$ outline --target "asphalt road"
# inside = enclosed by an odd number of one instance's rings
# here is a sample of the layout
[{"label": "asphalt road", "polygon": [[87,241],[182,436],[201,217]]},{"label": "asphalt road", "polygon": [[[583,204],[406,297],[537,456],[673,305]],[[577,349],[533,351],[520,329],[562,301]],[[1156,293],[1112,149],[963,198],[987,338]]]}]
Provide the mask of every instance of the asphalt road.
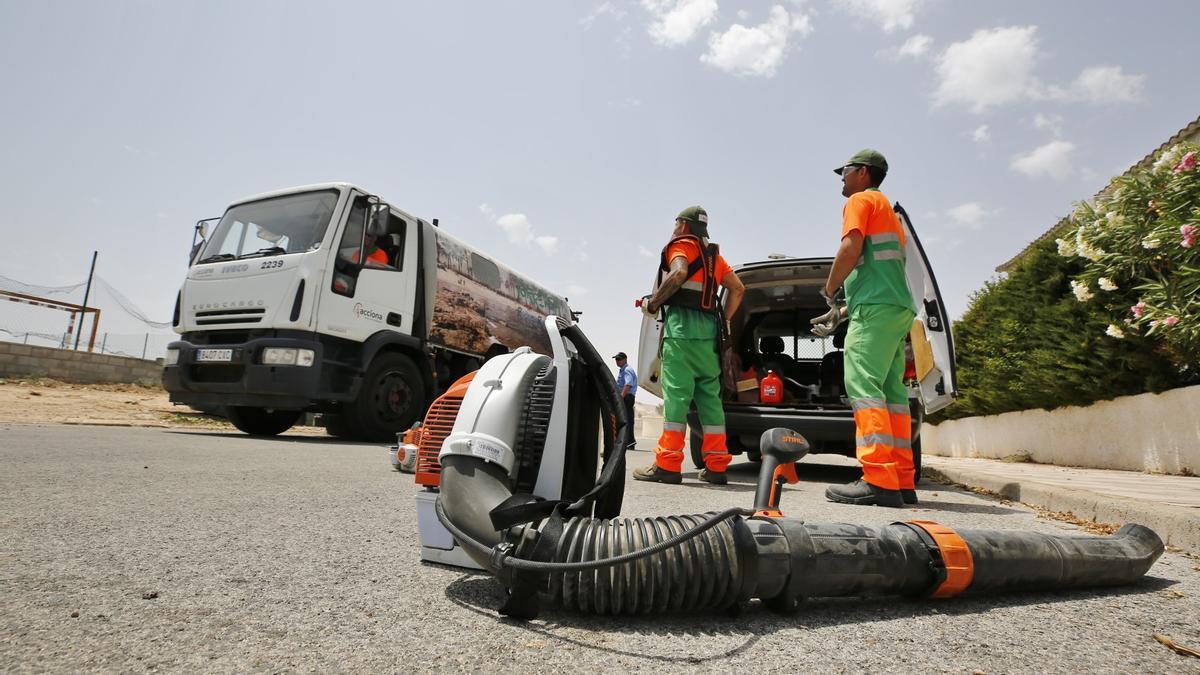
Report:
[{"label": "asphalt road", "polygon": [[[496,618],[500,588],[487,576],[419,562],[412,476],[391,471],[384,447],[297,436],[265,440],[224,432],[60,426],[0,426],[0,672],[459,671],[517,672],[696,671],[1200,672],[1200,660],[1177,655],[1151,639],[1156,632],[1200,648],[1200,561],[1168,551],[1137,586],[1114,590],[1026,594],[955,600],[847,599],[810,601],[796,617],[780,617],[755,604],[736,619],[722,614],[608,620],[548,610],[536,621],[521,623]],[[810,520],[883,524],[901,518],[934,518],[952,526],[1068,531],[1074,526],[1041,518],[1025,508],[942,486],[921,486],[921,506],[905,512],[830,504],[821,497],[826,483],[853,480],[853,468],[815,464],[805,467],[805,481],[783,497],[788,514]],[[690,475],[682,487],[628,482],[625,514],[637,516],[697,512],[750,504],[755,468],[739,463],[727,488],[700,487]],[[649,452],[631,454],[630,468],[651,460]]]}]

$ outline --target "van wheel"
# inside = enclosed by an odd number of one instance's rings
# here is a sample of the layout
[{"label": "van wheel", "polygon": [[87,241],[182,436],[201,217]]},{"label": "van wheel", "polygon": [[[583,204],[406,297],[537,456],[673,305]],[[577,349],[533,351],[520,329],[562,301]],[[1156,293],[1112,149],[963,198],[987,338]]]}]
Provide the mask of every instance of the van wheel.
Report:
[{"label": "van wheel", "polygon": [[259,407],[227,406],[225,409],[229,420],[235,427],[243,432],[253,436],[275,436],[291,428],[300,418],[302,411],[296,410],[277,410]]},{"label": "van wheel", "polygon": [[703,443],[703,439],[702,435],[691,429],[689,424],[689,448],[692,461],[696,469],[701,469],[705,468],[702,449]]},{"label": "van wheel", "polygon": [[914,484],[919,484],[921,480],[922,464],[921,437],[918,437],[912,440],[912,453],[914,468]]},{"label": "van wheel", "polygon": [[363,380],[357,400],[345,410],[346,422],[355,436],[363,440],[384,442],[396,440],[396,434],[409,428],[424,413],[425,389],[419,371],[408,357],[395,353],[382,353],[373,360]]}]

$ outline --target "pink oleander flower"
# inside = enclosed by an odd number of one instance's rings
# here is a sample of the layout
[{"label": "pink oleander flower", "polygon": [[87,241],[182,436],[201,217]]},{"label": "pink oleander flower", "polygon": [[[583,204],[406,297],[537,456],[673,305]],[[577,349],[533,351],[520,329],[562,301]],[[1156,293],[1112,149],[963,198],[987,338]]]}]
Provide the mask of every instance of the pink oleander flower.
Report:
[{"label": "pink oleander flower", "polygon": [[1173,172],[1174,174],[1178,174],[1195,169],[1197,163],[1196,152],[1192,151],[1184,155],[1178,164],[1174,167]]},{"label": "pink oleander flower", "polygon": [[1137,318],[1141,318],[1144,314],[1145,310],[1147,306],[1144,301],[1140,301],[1130,308],[1133,315]]},{"label": "pink oleander flower", "polygon": [[1174,326],[1179,323],[1179,319],[1177,316],[1171,315],[1162,320],[1162,324],[1169,327]]}]

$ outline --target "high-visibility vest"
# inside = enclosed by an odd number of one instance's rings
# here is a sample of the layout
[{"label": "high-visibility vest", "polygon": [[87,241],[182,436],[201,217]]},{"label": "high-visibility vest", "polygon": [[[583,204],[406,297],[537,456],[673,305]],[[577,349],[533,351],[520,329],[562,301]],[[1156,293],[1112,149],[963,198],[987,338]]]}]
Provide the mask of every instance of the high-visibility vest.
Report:
[{"label": "high-visibility vest", "polygon": [[713,314],[719,313],[720,309],[717,299],[717,289],[719,281],[716,277],[716,267],[719,251],[719,246],[688,233],[672,239],[663,249],[660,256],[659,282],[661,283],[662,275],[669,270],[668,252],[671,246],[682,241],[693,241],[701,253],[696,259],[689,261],[686,281],[664,304],[674,307],[686,307]]}]

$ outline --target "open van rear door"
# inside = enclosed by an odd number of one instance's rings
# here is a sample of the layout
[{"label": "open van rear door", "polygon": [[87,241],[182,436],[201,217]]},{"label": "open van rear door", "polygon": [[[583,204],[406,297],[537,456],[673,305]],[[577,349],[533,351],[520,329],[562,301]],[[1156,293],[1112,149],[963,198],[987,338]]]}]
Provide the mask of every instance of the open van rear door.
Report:
[{"label": "open van rear door", "polygon": [[906,234],[906,277],[915,303],[916,319],[910,336],[917,373],[918,385],[926,414],[932,413],[949,405],[957,395],[954,353],[950,322],[931,267],[907,213],[897,202],[893,207]]},{"label": "open van rear door", "polygon": [[637,365],[638,381],[638,387],[658,397],[662,398],[660,347],[663,327],[661,310],[656,316],[648,316],[644,314],[641,326]]}]

